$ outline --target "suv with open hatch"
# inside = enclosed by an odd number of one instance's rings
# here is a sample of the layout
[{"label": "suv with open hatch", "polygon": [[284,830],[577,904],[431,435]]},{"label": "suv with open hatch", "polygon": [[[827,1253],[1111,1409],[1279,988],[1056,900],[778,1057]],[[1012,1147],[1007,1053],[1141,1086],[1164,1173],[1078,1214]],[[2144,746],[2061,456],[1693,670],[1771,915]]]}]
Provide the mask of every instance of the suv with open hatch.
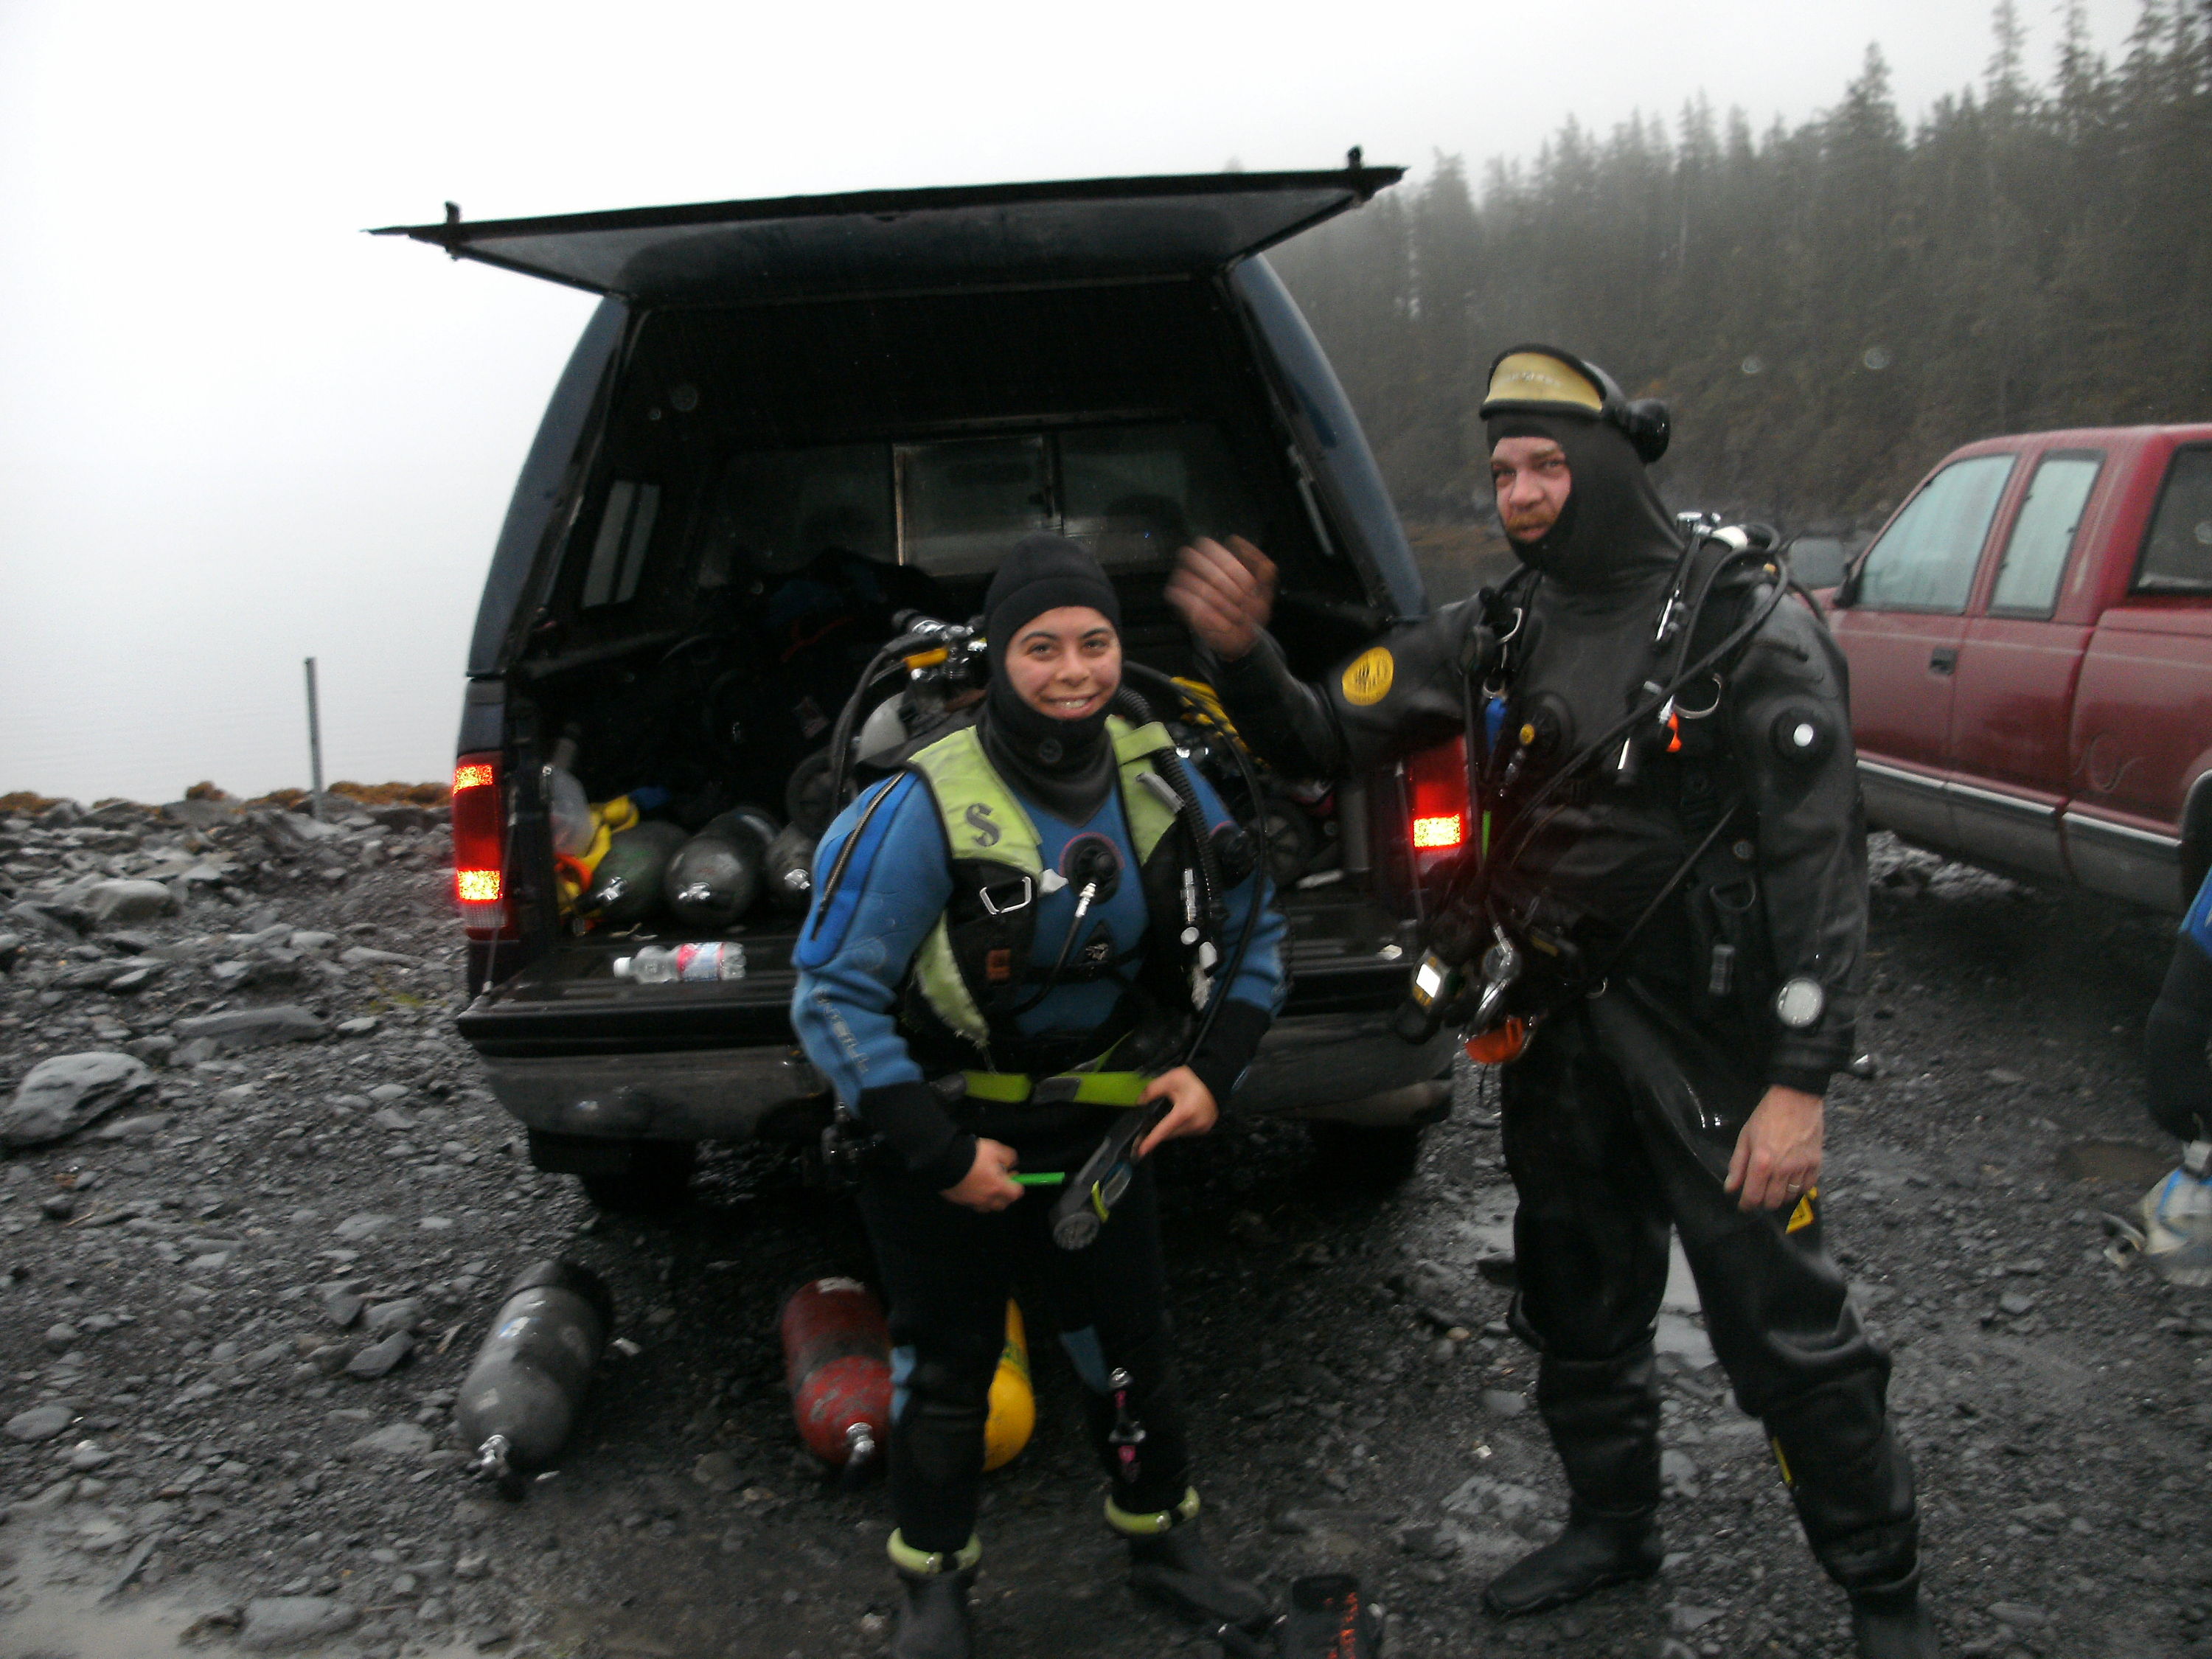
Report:
[{"label": "suv with open hatch", "polygon": [[[1358,164],[1335,172],[1178,177],[861,193],[480,222],[392,228],[450,252],[603,295],[552,395],[495,550],[471,649],[453,793],[454,848],[471,999],[458,1022],[541,1169],[579,1175],[599,1201],[629,1206],[672,1198],[703,1139],[817,1140],[831,1106],[787,1018],[813,843],[829,817],[829,737],[871,659],[920,616],[957,623],[975,613],[994,565],[1023,534],[1048,528],[1088,544],[1121,592],[1130,659],[1184,678],[1200,666],[1162,590],[1176,550],[1192,536],[1243,533],[1269,550],[1283,573],[1275,629],[1297,668],[1314,675],[1390,621],[1425,609],[1421,578],[1369,450],[1330,367],[1261,250],[1366,200],[1401,173]],[[1255,826],[1288,919],[1292,990],[1233,1108],[1309,1119],[1338,1167],[1388,1178],[1410,1169],[1421,1127],[1448,1111],[1450,1036],[1410,1047],[1388,1030],[1415,957],[1421,873],[1468,833],[1463,768],[1456,746],[1344,782],[1260,775],[1261,799],[1249,800],[1221,726],[1152,696],[1183,746]],[[930,702],[917,678],[902,708]]]}]

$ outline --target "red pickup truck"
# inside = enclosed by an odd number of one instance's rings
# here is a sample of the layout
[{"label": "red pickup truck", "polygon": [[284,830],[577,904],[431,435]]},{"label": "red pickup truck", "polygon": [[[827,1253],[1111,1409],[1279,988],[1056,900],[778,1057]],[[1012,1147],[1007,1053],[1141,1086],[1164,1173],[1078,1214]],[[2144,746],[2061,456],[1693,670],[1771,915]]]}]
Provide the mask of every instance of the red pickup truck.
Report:
[{"label": "red pickup truck", "polygon": [[1914,843],[2006,872],[2063,882],[2172,912],[2184,908],[2212,859],[2212,424],[2057,431],[1986,440],[1955,450],[1917,486],[1845,574],[1829,602],[1831,625],[1850,663],[1854,731],[1869,822]]}]

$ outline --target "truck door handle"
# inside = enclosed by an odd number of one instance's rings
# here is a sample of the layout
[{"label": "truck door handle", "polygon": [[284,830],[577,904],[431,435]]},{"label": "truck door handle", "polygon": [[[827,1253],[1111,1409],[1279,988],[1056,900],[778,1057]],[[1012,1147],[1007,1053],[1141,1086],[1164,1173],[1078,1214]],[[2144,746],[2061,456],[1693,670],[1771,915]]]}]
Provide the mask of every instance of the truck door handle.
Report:
[{"label": "truck door handle", "polygon": [[1951,647],[1935,647],[1931,652],[1929,662],[1930,672],[1948,676],[1955,670],[1958,655],[1957,648]]}]

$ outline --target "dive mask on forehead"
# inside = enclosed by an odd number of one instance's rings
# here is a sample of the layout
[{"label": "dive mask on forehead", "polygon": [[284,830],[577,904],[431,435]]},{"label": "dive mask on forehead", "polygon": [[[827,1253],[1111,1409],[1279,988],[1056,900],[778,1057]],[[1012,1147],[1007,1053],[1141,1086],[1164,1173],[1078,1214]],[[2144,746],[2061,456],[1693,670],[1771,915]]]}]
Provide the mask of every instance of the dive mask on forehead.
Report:
[{"label": "dive mask on forehead", "polygon": [[1478,412],[1489,426],[1492,442],[1507,435],[1524,435],[1519,428],[1507,430],[1500,418],[1516,415],[1564,416],[1608,423],[1627,438],[1644,465],[1654,464],[1665,454],[1672,430],[1668,405],[1657,399],[1629,399],[1606,371],[1570,353],[1543,344],[1523,344],[1501,352],[1492,363],[1486,398]]}]

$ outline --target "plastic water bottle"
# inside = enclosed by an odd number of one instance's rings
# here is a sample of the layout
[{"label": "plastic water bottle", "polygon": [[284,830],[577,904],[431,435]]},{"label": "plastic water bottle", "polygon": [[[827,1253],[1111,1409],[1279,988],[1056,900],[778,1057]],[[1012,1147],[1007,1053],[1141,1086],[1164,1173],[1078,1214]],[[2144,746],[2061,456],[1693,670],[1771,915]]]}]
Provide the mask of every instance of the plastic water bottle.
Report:
[{"label": "plastic water bottle", "polygon": [[746,963],[744,945],[738,942],[713,941],[642,948],[633,956],[617,958],[612,968],[616,976],[644,984],[732,981],[745,978]]}]

